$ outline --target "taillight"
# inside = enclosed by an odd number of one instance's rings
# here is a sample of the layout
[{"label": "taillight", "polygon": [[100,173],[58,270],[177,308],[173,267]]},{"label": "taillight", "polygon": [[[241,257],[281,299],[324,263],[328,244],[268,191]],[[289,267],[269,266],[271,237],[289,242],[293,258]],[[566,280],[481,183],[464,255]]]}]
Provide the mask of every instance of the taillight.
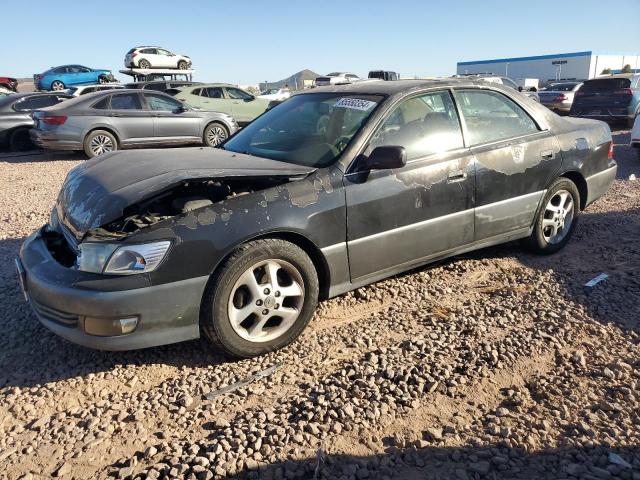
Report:
[{"label": "taillight", "polygon": [[67,119],[67,116],[63,116],[59,115],[61,116],[46,116],[42,118],[42,120],[45,124],[52,125],[61,125],[65,123]]},{"label": "taillight", "polygon": [[625,89],[617,90],[614,93],[614,94],[619,95],[624,95],[633,96],[633,92],[631,88],[623,88]]},{"label": "taillight", "polygon": [[36,80],[41,80],[43,77],[44,76],[40,74],[36,74],[38,75],[35,75]]},{"label": "taillight", "polygon": [[131,54],[131,58],[133,58],[139,54],[136,52],[135,52]]},{"label": "taillight", "polygon": [[561,102],[566,100],[567,98],[565,94],[560,94],[556,96],[553,101],[556,102]]},{"label": "taillight", "polygon": [[608,157],[608,159],[613,159],[614,153],[614,149],[613,142],[609,142]]}]

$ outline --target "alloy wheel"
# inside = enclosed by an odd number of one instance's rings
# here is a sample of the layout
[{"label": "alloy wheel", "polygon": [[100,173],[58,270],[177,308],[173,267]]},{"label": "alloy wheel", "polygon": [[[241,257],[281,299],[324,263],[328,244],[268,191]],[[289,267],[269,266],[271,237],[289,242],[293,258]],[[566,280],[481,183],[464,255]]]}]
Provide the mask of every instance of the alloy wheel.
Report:
[{"label": "alloy wheel", "polygon": [[292,264],[280,259],[269,259],[253,265],[240,276],[232,289],[228,302],[228,316],[232,329],[242,338],[251,342],[268,342],[281,336],[293,326],[300,315],[304,302],[305,295],[303,278],[299,272]]},{"label": "alloy wheel", "polygon": [[211,146],[215,146],[219,145],[226,140],[228,135],[226,131],[223,127],[219,126],[214,126],[208,130],[207,135],[207,141]]},{"label": "alloy wheel", "polygon": [[91,139],[90,146],[91,151],[97,156],[107,152],[110,152],[114,150],[114,145],[112,139],[105,135],[97,135]]},{"label": "alloy wheel", "polygon": [[542,221],[542,232],[545,239],[549,244],[558,244],[563,240],[571,229],[574,218],[574,201],[572,195],[566,190],[559,190],[550,198],[545,208],[544,215]]},{"label": "alloy wheel", "polygon": [[60,91],[64,89],[64,85],[62,82],[58,81],[54,81],[51,86],[51,89],[54,91]]}]

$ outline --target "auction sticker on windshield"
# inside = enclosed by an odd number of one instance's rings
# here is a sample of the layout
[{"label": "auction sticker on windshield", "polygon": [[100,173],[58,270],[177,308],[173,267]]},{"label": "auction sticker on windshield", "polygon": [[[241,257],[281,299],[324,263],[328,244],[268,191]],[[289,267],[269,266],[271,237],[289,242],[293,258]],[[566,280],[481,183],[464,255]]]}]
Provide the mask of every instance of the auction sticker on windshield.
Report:
[{"label": "auction sticker on windshield", "polygon": [[376,105],[376,102],[371,101],[362,99],[354,98],[342,98],[334,104],[334,107],[339,108],[346,108],[364,111],[368,111]]}]

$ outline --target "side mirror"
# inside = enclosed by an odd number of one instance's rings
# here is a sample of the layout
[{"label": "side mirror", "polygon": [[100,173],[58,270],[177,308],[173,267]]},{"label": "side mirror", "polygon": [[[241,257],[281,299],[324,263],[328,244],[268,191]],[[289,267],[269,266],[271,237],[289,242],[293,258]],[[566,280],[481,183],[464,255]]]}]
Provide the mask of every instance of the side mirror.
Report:
[{"label": "side mirror", "polygon": [[245,99],[244,101],[246,102],[250,102],[256,99],[254,98],[256,97],[252,96],[250,97]]},{"label": "side mirror", "polygon": [[518,91],[521,92],[523,91],[523,87],[522,86],[518,86]]},{"label": "side mirror", "polygon": [[373,150],[364,163],[367,168],[371,170],[380,170],[400,168],[406,165],[406,151],[404,147],[398,146],[379,146]]},{"label": "side mirror", "polygon": [[173,112],[177,114],[183,113],[187,111],[189,109],[185,106],[181,105],[181,106],[176,107]]}]

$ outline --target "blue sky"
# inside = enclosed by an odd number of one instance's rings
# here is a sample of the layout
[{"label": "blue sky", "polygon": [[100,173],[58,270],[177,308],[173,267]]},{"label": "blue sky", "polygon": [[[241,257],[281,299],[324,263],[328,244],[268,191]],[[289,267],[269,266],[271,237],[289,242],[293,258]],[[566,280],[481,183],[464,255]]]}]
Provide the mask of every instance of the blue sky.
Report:
[{"label": "blue sky", "polygon": [[250,84],[281,79],[306,67],[322,74],[337,70],[346,70],[365,76],[370,69],[396,70],[404,76],[437,76],[454,74],[457,61],[592,50],[605,53],[640,52],[640,0],[618,0],[608,4],[600,0],[432,0],[369,0],[312,0],[295,2],[263,1],[224,2],[217,0],[162,1],[68,0],[59,4],[51,1],[31,0],[27,2],[6,2],[2,7],[3,47],[0,51],[0,75],[26,77],[55,65],[77,63],[97,68],[121,69],[124,55],[133,46],[147,44],[158,45],[193,57],[196,80]]}]

